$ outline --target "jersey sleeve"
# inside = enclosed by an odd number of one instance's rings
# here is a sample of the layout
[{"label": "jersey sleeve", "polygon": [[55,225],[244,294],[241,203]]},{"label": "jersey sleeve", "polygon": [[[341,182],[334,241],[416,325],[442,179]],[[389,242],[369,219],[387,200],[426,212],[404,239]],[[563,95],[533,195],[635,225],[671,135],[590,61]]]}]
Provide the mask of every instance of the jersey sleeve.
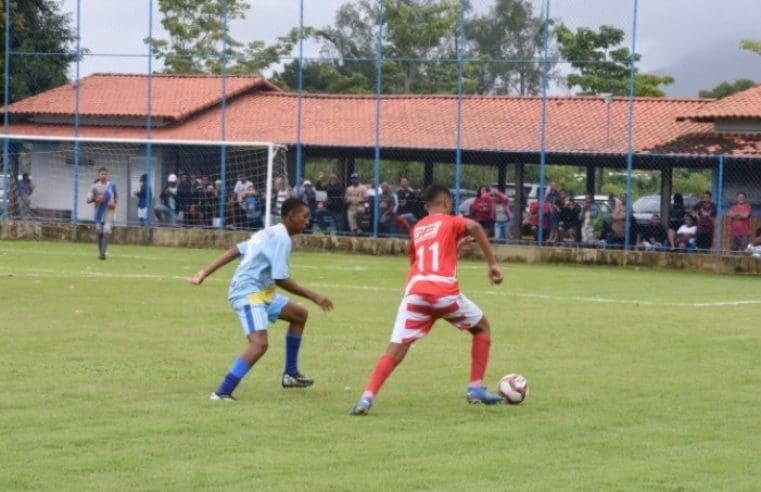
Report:
[{"label": "jersey sleeve", "polygon": [[453,231],[457,240],[467,234],[467,218],[460,216],[453,216]]},{"label": "jersey sleeve", "polygon": [[272,280],[279,280],[289,278],[289,261],[291,249],[291,243],[290,238],[284,237],[278,237],[278,238],[272,252],[271,263]]},{"label": "jersey sleeve", "polygon": [[248,241],[244,241],[237,244],[236,247],[238,250],[240,256],[244,256],[245,255],[247,250],[247,246],[249,241],[247,240]]}]

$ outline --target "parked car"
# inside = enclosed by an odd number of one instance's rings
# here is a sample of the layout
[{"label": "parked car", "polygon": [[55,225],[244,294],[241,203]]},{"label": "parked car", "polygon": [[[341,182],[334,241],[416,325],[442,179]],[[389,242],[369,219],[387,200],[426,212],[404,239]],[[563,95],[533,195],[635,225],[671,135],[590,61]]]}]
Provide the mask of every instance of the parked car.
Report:
[{"label": "parked car", "polygon": [[[637,224],[642,225],[648,224],[653,214],[661,214],[661,196],[656,194],[639,197],[632,205],[632,211]],[[687,194],[683,196],[685,208],[688,212],[697,204],[698,200],[695,196]],[[668,224],[667,220],[663,223]],[[673,202],[673,194],[672,199]]]}]

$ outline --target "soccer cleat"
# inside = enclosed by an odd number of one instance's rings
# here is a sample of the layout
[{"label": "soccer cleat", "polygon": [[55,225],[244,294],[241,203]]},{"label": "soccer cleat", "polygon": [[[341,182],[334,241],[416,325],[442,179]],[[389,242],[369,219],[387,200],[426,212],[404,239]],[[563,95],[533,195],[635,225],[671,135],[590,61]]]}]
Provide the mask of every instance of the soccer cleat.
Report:
[{"label": "soccer cleat", "polygon": [[312,385],[315,381],[298,372],[293,373],[284,373],[282,377],[281,383],[283,388],[293,388],[308,387]]},{"label": "soccer cleat", "polygon": [[467,390],[466,397],[468,403],[475,404],[482,403],[488,405],[502,403],[503,399],[499,396],[490,392],[484,387],[475,388],[470,386]]},{"label": "soccer cleat", "polygon": [[358,400],[356,404],[351,408],[349,414],[352,415],[360,415],[362,416],[367,415],[374,402],[373,398],[369,396],[364,396]]},{"label": "soccer cleat", "polygon": [[106,260],[106,255],[104,254],[100,254],[98,258],[101,260]]},{"label": "soccer cleat", "polygon": [[230,394],[218,394],[214,391],[210,396],[210,400],[217,401],[231,401],[233,402],[237,400]]}]

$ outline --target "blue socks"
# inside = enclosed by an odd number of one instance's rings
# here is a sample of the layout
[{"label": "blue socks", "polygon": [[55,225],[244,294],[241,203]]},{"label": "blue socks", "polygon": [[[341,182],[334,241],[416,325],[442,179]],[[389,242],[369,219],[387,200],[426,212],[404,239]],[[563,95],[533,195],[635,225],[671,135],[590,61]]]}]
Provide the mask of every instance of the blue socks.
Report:
[{"label": "blue socks", "polygon": [[243,378],[249,371],[251,367],[249,364],[240,358],[237,358],[231,367],[229,372],[225,377],[216,391],[217,394],[222,395],[230,395],[234,390]]},{"label": "blue socks", "polygon": [[286,355],[285,362],[285,373],[290,374],[298,373],[298,355],[302,338],[299,336],[287,334],[285,340]]}]

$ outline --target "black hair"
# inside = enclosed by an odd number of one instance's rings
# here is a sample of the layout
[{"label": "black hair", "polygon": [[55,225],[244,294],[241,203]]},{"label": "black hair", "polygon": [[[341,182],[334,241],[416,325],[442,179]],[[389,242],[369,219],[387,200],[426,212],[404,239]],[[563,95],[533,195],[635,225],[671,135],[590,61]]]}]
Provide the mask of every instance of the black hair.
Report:
[{"label": "black hair", "polygon": [[291,197],[286,199],[283,203],[281,209],[281,218],[285,218],[289,215],[291,211],[296,210],[301,207],[308,208],[308,205],[304,202],[295,197]]},{"label": "black hair", "polygon": [[424,199],[426,204],[432,203],[441,197],[441,195],[445,195],[449,199],[451,199],[451,193],[449,189],[445,186],[440,184],[431,184],[425,189],[424,194]]}]

